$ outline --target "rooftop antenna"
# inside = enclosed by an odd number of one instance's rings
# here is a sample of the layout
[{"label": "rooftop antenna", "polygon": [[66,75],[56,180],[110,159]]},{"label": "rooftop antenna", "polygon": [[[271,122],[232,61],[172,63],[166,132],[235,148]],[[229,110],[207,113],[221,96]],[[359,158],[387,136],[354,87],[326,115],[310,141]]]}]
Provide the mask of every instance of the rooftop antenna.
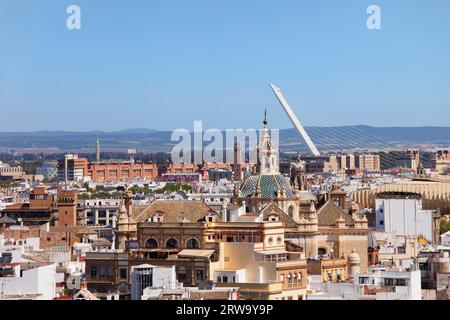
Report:
[{"label": "rooftop antenna", "polygon": [[280,89],[273,84],[270,84],[270,86],[278,100],[281,105],[290,119],[292,123],[300,134],[306,143],[311,152],[315,156],[320,156],[320,154],[314,143],[312,141],[302,125],[299,120],[295,114],[282,94]]}]

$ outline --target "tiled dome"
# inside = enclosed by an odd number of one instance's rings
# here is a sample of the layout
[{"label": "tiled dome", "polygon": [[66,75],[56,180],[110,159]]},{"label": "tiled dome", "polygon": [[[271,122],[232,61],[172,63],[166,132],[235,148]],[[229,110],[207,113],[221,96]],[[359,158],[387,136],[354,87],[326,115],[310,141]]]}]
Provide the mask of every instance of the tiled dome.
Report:
[{"label": "tiled dome", "polygon": [[265,198],[277,198],[278,189],[281,193],[284,188],[285,193],[285,197],[290,198],[295,197],[295,196],[289,183],[284,176],[280,174],[276,175],[259,175],[253,174],[246,177],[242,183],[240,188],[242,197],[249,197],[256,196],[258,189],[260,189],[260,197]]}]

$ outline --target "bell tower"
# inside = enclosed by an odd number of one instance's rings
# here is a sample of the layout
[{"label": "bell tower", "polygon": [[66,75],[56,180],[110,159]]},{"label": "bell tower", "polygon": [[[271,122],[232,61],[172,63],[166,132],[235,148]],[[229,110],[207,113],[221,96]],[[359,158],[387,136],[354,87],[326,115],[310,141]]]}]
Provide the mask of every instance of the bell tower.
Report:
[{"label": "bell tower", "polygon": [[305,163],[304,161],[300,160],[299,156],[296,161],[292,163],[291,162],[291,167],[290,169],[291,173],[290,175],[291,177],[290,181],[292,188],[296,191],[306,191],[308,188],[308,184],[306,172]]},{"label": "bell tower", "polygon": [[261,136],[260,143],[257,148],[258,167],[258,172],[262,175],[279,175],[279,169],[278,150],[273,146],[271,138],[268,127],[267,114],[267,109],[266,109],[263,123],[264,127],[261,131]]},{"label": "bell tower", "polygon": [[58,215],[57,226],[77,226],[77,211],[76,207],[77,199],[77,192],[73,190],[59,190],[57,194],[57,203]]}]

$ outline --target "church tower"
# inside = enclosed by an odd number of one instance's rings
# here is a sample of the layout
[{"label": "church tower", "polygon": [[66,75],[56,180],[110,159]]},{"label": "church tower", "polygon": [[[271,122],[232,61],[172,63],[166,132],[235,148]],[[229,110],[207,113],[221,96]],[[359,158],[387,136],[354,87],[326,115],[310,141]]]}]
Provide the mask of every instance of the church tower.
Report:
[{"label": "church tower", "polygon": [[257,148],[257,157],[258,163],[257,170],[259,174],[264,175],[279,175],[279,169],[278,150],[273,146],[271,138],[267,124],[268,124],[267,117],[267,111],[266,109],[263,124],[265,125],[261,131],[261,136],[260,143]]},{"label": "church tower", "polygon": [[116,227],[118,229],[115,231],[117,244],[116,248],[125,250],[127,246],[127,241],[136,240],[136,224],[132,216],[132,201],[133,195],[130,190],[126,190],[123,195],[120,205],[119,210]]},{"label": "church tower", "polygon": [[73,190],[59,190],[57,193],[57,205],[58,213],[57,226],[77,226],[77,211],[76,207],[77,201],[77,192]]},{"label": "church tower", "polygon": [[292,163],[291,164],[290,172],[291,180],[290,180],[292,188],[296,191],[307,191],[308,189],[308,183],[307,178],[305,161],[302,161],[299,156],[296,161]]},{"label": "church tower", "polygon": [[117,228],[117,232],[116,230],[117,237],[116,239],[118,243],[118,248],[121,249],[125,249],[126,247],[126,243],[129,239],[129,219],[127,211],[125,206],[125,202],[122,198],[121,202],[118,217]]}]

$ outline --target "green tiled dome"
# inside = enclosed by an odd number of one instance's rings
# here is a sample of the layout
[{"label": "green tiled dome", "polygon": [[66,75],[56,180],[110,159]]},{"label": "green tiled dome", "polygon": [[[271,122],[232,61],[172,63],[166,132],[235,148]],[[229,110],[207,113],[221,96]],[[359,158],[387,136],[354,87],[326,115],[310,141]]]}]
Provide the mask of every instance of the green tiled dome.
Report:
[{"label": "green tiled dome", "polygon": [[256,195],[258,187],[260,188],[261,196],[263,198],[276,198],[278,190],[281,192],[284,188],[286,198],[296,197],[295,196],[290,185],[284,176],[280,174],[276,175],[255,175],[253,174],[246,177],[241,185],[241,193],[242,197],[251,197]]}]

